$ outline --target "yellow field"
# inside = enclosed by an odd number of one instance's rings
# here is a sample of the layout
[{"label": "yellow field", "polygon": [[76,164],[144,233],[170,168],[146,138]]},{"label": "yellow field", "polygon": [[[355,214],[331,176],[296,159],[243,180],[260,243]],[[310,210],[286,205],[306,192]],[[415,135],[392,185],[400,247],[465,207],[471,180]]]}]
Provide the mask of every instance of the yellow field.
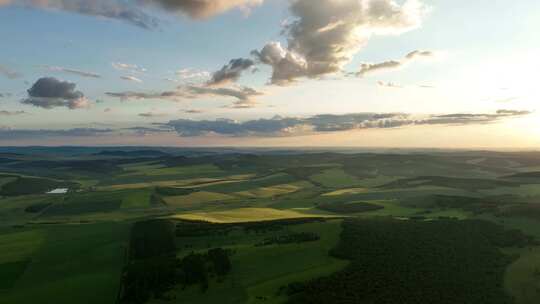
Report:
[{"label": "yellow field", "polygon": [[283,219],[300,218],[323,217],[331,217],[333,216],[320,215],[306,214],[291,210],[280,210],[268,208],[240,208],[225,211],[199,212],[173,215],[172,218],[178,219],[202,221],[217,223],[235,223],[259,221],[266,221]]},{"label": "yellow field", "polygon": [[366,188],[350,188],[346,189],[342,189],[326,193],[321,196],[336,196],[348,194],[355,194],[369,192],[370,190]]},{"label": "yellow field", "polygon": [[282,184],[284,185],[279,185],[268,187],[263,187],[245,191],[233,193],[240,196],[254,198],[252,197],[263,198],[268,198],[276,196],[290,193],[295,192],[301,189],[301,187],[296,185],[290,184]]}]

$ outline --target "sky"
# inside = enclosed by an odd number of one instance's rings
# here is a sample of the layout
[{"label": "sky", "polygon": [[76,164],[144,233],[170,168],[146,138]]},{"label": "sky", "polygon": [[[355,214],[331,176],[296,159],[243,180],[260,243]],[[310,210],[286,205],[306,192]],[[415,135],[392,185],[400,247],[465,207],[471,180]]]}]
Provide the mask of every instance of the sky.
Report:
[{"label": "sky", "polygon": [[540,88],[537,84],[540,44],[540,2],[535,0],[452,0],[127,0],[0,0],[0,145],[89,145],[287,147],[309,147],[483,148],[540,149]]}]

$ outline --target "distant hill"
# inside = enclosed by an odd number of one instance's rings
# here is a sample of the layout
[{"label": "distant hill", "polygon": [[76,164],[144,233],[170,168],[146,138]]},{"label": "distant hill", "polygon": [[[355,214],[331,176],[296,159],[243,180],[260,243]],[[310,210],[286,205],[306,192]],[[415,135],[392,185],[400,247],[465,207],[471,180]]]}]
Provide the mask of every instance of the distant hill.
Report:
[{"label": "distant hill", "polygon": [[127,151],[117,150],[114,150],[110,151],[101,151],[97,153],[92,154],[96,156],[119,157],[158,157],[169,156],[169,154],[161,151],[155,150],[143,150]]}]

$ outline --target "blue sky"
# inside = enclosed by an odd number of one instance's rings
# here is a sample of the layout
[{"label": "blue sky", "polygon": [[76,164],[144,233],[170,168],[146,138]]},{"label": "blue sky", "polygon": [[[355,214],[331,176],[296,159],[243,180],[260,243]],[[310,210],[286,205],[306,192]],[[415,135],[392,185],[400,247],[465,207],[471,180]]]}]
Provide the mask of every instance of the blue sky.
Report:
[{"label": "blue sky", "polygon": [[[177,0],[173,8],[164,9],[158,6],[161,1],[139,0],[110,2],[102,8],[97,0],[90,13],[81,9],[85,0],[66,0],[63,7],[59,1],[3,0],[0,4],[0,128],[0,145],[51,144],[226,145],[311,145],[536,148],[540,143],[540,125],[536,116],[540,93],[534,80],[539,64],[540,37],[534,29],[540,28],[540,3],[536,1],[479,0],[475,1],[310,0],[324,10],[302,6],[308,0],[218,0],[223,6],[218,9],[204,8],[205,0]],[[84,97],[84,102],[73,103],[66,95],[45,98],[28,92],[42,77],[55,80],[41,84],[71,83]],[[109,13],[113,2],[123,9],[136,10],[159,21],[159,27],[148,30]],[[234,58],[254,61],[249,67],[217,86],[208,84],[213,74]],[[284,65],[270,64],[250,52],[260,51],[271,42],[280,42],[283,52],[294,57]],[[229,120],[238,132],[233,134],[220,130],[216,121]],[[257,93],[239,98],[222,93],[247,89]],[[365,12],[343,12],[338,7],[344,3]],[[336,115],[321,128],[318,117],[327,114]],[[189,3],[202,1],[202,12],[190,10]],[[346,116],[352,113],[376,113],[380,116]],[[257,125],[255,129],[242,127],[246,122]],[[414,51],[423,52],[421,56],[406,57]],[[163,92],[174,93],[174,97],[163,98]],[[295,123],[284,123],[285,118],[295,118]],[[457,142],[450,133],[462,134]],[[328,40],[343,48],[331,48]],[[200,76],[187,79],[186,75],[195,73]],[[512,140],[499,140],[503,133]],[[359,39],[351,38],[356,31],[360,32]],[[296,64],[306,67],[288,70]],[[335,16],[324,16],[335,9]],[[455,115],[448,122],[444,115]],[[287,32],[292,27],[301,33]],[[363,63],[366,71],[360,78]],[[313,33],[305,29],[313,25]],[[322,38],[311,39],[314,33]],[[195,127],[202,132],[191,132]]]}]

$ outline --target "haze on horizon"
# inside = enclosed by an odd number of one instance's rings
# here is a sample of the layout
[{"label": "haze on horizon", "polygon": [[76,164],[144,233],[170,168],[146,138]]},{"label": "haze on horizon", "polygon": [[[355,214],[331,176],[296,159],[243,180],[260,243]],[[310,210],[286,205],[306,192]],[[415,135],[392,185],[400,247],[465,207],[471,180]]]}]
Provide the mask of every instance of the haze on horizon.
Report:
[{"label": "haze on horizon", "polygon": [[536,83],[540,46],[540,2],[532,0],[512,2],[502,0],[454,1],[415,0],[139,0],[0,0],[0,145],[110,145],[307,147],[312,146],[474,148],[540,148],[539,88]]}]

